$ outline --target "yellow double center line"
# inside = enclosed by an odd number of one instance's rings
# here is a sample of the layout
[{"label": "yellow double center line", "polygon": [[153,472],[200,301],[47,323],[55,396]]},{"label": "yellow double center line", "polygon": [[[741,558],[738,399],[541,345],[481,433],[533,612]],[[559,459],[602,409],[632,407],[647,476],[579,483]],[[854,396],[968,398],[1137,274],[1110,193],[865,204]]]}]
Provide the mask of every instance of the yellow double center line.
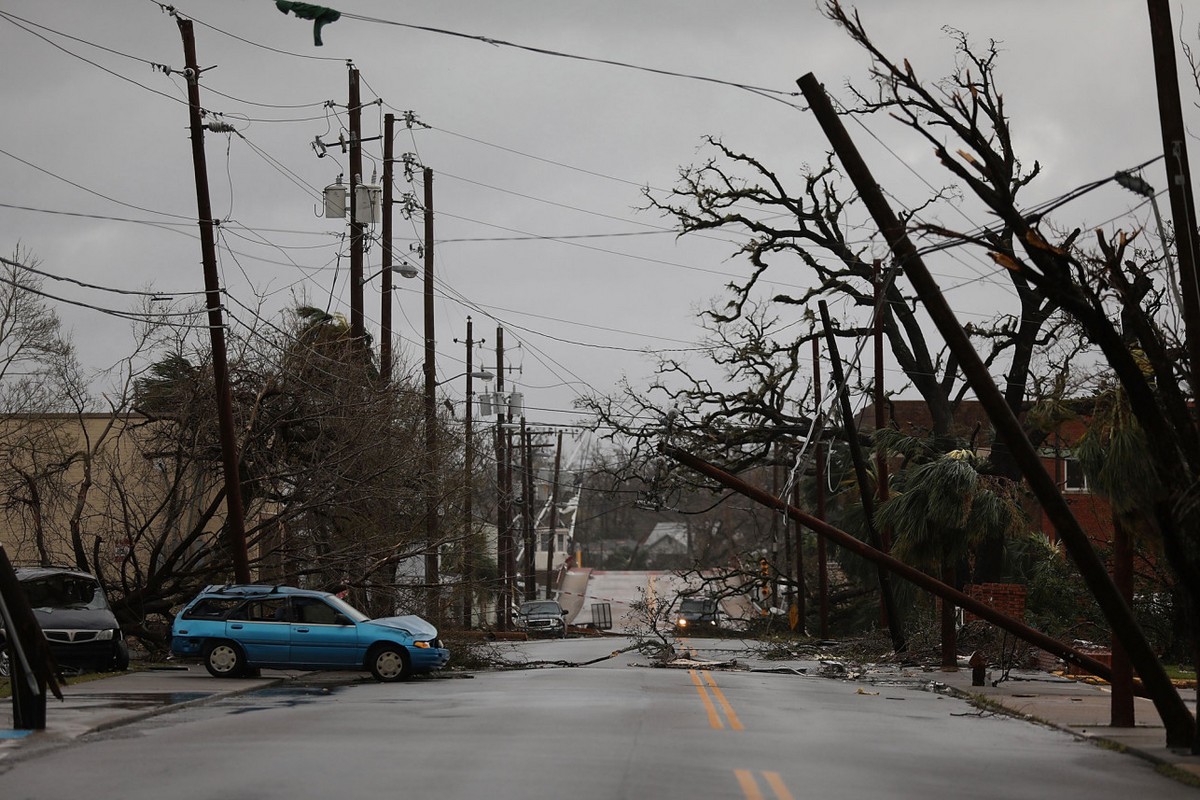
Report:
[{"label": "yellow double center line", "polygon": [[[764,800],[765,796],[760,790],[753,772],[749,770],[737,769],[735,773],[744,796],[748,800]],[[790,793],[778,772],[764,771],[762,775],[765,781],[773,792],[777,800],[794,800],[794,796]]]},{"label": "yellow double center line", "polygon": [[725,715],[730,729],[736,731],[743,731],[744,727],[709,672],[705,671],[689,670],[689,674],[704,705],[709,718],[710,726],[714,729],[725,729],[725,723],[722,719],[713,701],[714,697]]}]

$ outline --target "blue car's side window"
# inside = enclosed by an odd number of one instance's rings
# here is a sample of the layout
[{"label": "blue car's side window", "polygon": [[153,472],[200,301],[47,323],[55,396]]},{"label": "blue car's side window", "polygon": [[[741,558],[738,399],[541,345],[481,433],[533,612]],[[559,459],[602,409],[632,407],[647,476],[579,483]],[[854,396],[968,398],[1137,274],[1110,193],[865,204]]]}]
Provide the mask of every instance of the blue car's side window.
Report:
[{"label": "blue car's side window", "polygon": [[295,598],[294,603],[296,608],[298,621],[309,624],[336,624],[338,612],[330,606],[319,599],[311,598]]},{"label": "blue car's side window", "polygon": [[229,615],[228,619],[243,621],[269,621],[274,622],[287,620],[287,605],[286,598],[269,598],[248,601]]}]

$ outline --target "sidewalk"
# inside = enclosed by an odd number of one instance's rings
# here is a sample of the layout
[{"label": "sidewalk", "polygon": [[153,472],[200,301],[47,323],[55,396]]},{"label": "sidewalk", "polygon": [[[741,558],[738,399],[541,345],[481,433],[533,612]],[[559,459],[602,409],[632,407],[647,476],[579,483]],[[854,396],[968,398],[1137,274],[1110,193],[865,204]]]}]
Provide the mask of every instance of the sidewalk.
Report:
[{"label": "sidewalk", "polygon": [[199,665],[180,665],[134,671],[64,686],[62,702],[52,696],[47,699],[47,728],[41,731],[12,730],[11,698],[0,698],[0,764],[15,759],[18,753],[25,755],[61,745],[85,734],[108,729],[183,707],[250,691],[268,686],[301,673],[264,670],[262,678],[214,679]]},{"label": "sidewalk", "polygon": [[[953,672],[924,672],[928,679],[942,683],[959,696],[981,696],[1003,707],[1006,711],[1065,731],[1077,736],[1095,740],[1157,763],[1170,765],[1200,778],[1200,757],[1187,751],[1167,749],[1165,731],[1152,701],[1145,698],[1135,698],[1135,728],[1111,728],[1111,696],[1107,686],[1099,686],[1035,670],[1011,670],[1009,678],[993,686],[992,681],[1001,678],[999,670],[990,670],[984,686],[972,686],[972,670],[968,668]],[[1196,692],[1190,689],[1181,691],[1185,701],[1195,714]]]}]

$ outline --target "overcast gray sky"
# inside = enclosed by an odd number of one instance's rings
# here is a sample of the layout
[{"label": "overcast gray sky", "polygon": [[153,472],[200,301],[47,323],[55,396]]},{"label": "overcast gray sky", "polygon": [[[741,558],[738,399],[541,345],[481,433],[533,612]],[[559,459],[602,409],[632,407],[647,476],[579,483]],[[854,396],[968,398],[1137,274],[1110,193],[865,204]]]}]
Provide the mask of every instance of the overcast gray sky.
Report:
[{"label": "overcast gray sky", "polygon": [[[319,159],[310,145],[316,137],[334,141],[346,124],[347,58],[361,70],[364,101],[383,100],[364,114],[364,137],[381,133],[383,113],[413,111],[426,128],[400,131],[395,148],[435,171],[438,373],[445,378],[461,373],[466,316],[486,343],[474,360],[493,366],[496,325],[503,325],[510,362],[523,370],[509,377],[525,394],[531,420],[561,424],[577,419],[570,402],[579,392],[608,392],[622,374],[639,384],[653,366],[639,351],[698,348],[703,335],[695,319],[747,265],[729,257],[737,245],[720,237],[678,240],[658,215],[641,211],[641,186],[669,189],[680,166],[702,159],[701,138],[711,133],[791,178],[829,149],[799,97],[788,104],[728,85],[542,54],[388,23],[426,26],[560,52],[788,92],[810,70],[837,96],[848,78],[864,84],[867,58],[807,0],[581,2],[538,0],[414,2],[347,0],[332,6],[379,22],[345,18],[323,29],[324,47],[313,47],[311,23],[281,14],[270,0],[183,0],[174,6],[194,21],[203,79],[202,103],[235,125],[241,135],[206,137],[214,213],[225,221],[219,262],[234,326],[253,324],[258,299],[268,320],[300,299],[348,315],[348,251],[339,238],[345,225],[315,216],[319,190],[347,168],[340,152]],[[152,0],[3,0],[0,21],[2,128],[0,141],[0,253],[9,256],[20,241],[49,273],[115,288],[189,292],[203,288],[183,80],[149,65],[183,66],[177,23]],[[998,74],[1023,156],[1045,168],[1027,200],[1050,198],[1153,157],[1161,151],[1145,4],[1134,0],[868,1],[856,4],[879,46],[932,81],[952,68],[955,47],[944,26],[1003,42]],[[881,181],[901,202],[918,203],[929,190],[915,176],[944,181],[926,145],[881,118],[858,141]],[[108,366],[131,347],[128,321],[64,303],[58,307],[90,368]],[[393,325],[414,363],[420,360],[421,286],[397,277]],[[976,281],[950,296],[965,322],[991,315],[1010,298]],[[1089,198],[1075,224],[1100,224],[1135,206],[1135,198],[1113,187]],[[62,297],[109,308],[128,308],[126,297],[51,281],[46,289]],[[947,258],[930,264],[947,286],[973,279],[992,267]],[[420,219],[396,221],[398,252],[420,237]],[[379,278],[366,290],[367,327],[379,330]],[[803,274],[780,267],[765,288],[803,285]],[[1197,20],[1176,6],[1175,23],[1194,44]],[[1187,114],[1195,122],[1195,90],[1185,84]],[[377,247],[368,254],[368,275],[379,267]],[[1162,189],[1161,164],[1145,176]],[[367,172],[381,149],[368,144]]]}]

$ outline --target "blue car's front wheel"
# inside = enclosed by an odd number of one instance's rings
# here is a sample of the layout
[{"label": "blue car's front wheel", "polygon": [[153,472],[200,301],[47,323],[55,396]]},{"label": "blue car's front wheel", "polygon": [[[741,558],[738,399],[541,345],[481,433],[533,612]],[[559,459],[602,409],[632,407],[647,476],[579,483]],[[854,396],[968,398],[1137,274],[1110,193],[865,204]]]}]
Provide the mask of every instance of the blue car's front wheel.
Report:
[{"label": "blue car's front wheel", "polygon": [[204,648],[203,653],[204,664],[208,672],[215,677],[238,677],[243,674],[246,668],[245,656],[239,646],[231,641],[221,640],[207,642]]},{"label": "blue car's front wheel", "polygon": [[409,677],[411,671],[409,659],[405,648],[399,645],[389,644],[381,644],[375,646],[368,655],[368,666],[374,678],[382,682],[393,682],[403,680]]}]

